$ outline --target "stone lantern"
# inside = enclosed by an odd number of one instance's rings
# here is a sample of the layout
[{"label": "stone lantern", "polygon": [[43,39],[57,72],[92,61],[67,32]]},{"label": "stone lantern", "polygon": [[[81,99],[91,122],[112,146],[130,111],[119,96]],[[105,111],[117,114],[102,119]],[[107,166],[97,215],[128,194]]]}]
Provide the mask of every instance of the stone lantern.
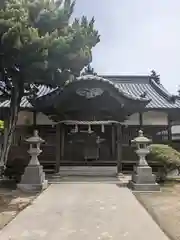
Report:
[{"label": "stone lantern", "polygon": [[148,147],[149,145],[152,141],[143,135],[143,131],[141,129],[139,132],[139,136],[137,137],[133,140],[131,142],[137,146],[136,154],[138,155],[139,159],[138,166],[148,166],[148,164],[146,160],[146,156],[148,155],[150,151]]},{"label": "stone lantern", "polygon": [[36,129],[33,136],[27,139],[26,140],[27,143],[29,143],[30,147],[28,151],[28,152],[31,157],[31,158],[28,165],[25,169],[25,171],[23,175],[22,176],[21,181],[18,185],[18,189],[19,188],[24,191],[40,191],[47,187],[47,180],[45,180],[45,173],[43,172],[43,168],[40,164],[38,158],[38,157],[42,151],[40,148],[41,143],[45,142],[44,141],[43,139],[39,137],[38,132]]},{"label": "stone lantern", "polygon": [[159,185],[156,182],[156,178],[154,174],[152,174],[152,169],[148,164],[146,160],[146,156],[150,153],[149,146],[149,145],[151,142],[152,141],[143,135],[143,131],[140,130],[139,132],[139,136],[135,138],[135,139],[131,142],[135,144],[137,148],[136,153],[138,155],[139,159],[137,164],[134,168],[133,174],[132,175],[132,179],[129,183],[129,187],[134,190],[137,191],[159,191],[160,189]]}]

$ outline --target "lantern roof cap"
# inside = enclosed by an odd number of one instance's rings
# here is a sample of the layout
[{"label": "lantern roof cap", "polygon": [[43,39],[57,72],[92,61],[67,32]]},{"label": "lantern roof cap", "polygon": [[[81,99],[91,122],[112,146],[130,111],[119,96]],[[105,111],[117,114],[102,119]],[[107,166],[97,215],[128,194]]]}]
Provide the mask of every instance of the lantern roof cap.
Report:
[{"label": "lantern roof cap", "polygon": [[33,144],[34,142],[34,144],[39,143],[43,143],[44,141],[38,134],[38,130],[34,130],[34,132],[33,136],[27,139],[26,138],[26,142],[31,143],[29,144]]},{"label": "lantern roof cap", "polygon": [[143,131],[142,130],[139,130],[138,134],[139,133],[138,137],[134,138],[132,141],[132,143],[138,143],[142,144],[145,143],[143,144],[151,143],[151,140],[144,136]]}]

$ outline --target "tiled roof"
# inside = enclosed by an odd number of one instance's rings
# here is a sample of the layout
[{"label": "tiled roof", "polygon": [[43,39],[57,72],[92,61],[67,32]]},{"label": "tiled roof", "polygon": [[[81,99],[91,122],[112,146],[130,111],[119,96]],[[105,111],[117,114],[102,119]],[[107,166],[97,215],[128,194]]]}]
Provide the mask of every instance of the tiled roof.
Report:
[{"label": "tiled roof", "polygon": [[[118,92],[126,97],[131,99],[134,100],[138,100],[143,101],[146,100],[139,95],[135,95],[137,96],[130,94],[129,93],[129,92],[123,90],[125,89],[120,88],[118,84],[116,84],[110,79],[104,77],[91,75],[83,75],[85,76],[81,76],[76,79],[76,81],[80,81],[91,80],[95,79],[95,80],[103,82],[113,86]],[[68,82],[67,85],[68,87],[68,84],[71,82]],[[73,82],[72,80],[71,83]]]},{"label": "tiled roof", "polygon": [[[180,100],[178,97],[174,102],[172,97],[164,87],[160,84],[158,84],[148,76],[100,76],[102,77],[96,76],[86,76],[88,75],[77,78],[77,81],[91,79],[95,78],[100,81],[104,81],[111,85],[115,87],[118,92],[126,97],[136,100],[144,101],[151,100],[146,106],[146,108],[151,109],[173,109],[180,108]],[[39,86],[38,98],[47,95],[51,93],[51,96],[55,91],[57,95],[56,90],[46,86]],[[21,103],[21,108],[32,108],[31,103],[24,96]],[[9,107],[9,99],[0,103],[0,107]],[[67,82],[66,87],[71,83],[73,82]],[[62,91],[58,91],[59,94]],[[48,100],[48,95],[47,98]]]},{"label": "tiled roof", "polygon": [[[42,85],[38,87],[39,90],[37,94],[39,98],[40,97],[41,97],[52,92],[53,91],[55,90],[53,89],[48,86],[47,86]],[[29,101],[28,101],[27,97],[23,97],[20,105],[21,108],[33,108],[33,107]],[[10,101],[8,100],[4,100],[6,101],[0,102],[0,109],[1,107],[5,108],[8,108],[10,105]]]},{"label": "tiled roof", "polygon": [[124,78],[126,77],[119,77],[115,79],[113,77],[112,80],[119,88],[128,93],[132,96],[140,96],[145,93],[145,98],[147,99],[151,99],[151,100],[146,106],[146,108],[155,109],[176,108],[180,108],[180,99],[177,98],[174,102],[173,100],[173,96],[164,88],[162,84],[158,84],[153,80],[146,76],[147,77],[140,76],[139,78],[127,77],[127,79]]},{"label": "tiled roof", "polygon": [[143,94],[145,91],[146,93],[146,98],[151,99],[151,101],[147,104],[146,108],[180,108],[180,101],[178,100],[177,100],[173,103],[174,102],[169,99],[169,100],[164,97],[153,88],[153,86],[147,83],[138,84],[134,83],[118,83],[117,85],[122,89],[127,92],[133,96],[135,96]]}]

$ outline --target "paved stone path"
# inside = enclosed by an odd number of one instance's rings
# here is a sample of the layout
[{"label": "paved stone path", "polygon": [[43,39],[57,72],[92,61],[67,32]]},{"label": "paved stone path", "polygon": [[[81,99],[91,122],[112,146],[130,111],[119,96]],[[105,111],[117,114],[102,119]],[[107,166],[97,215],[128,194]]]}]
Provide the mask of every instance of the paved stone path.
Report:
[{"label": "paved stone path", "polygon": [[127,188],[119,188],[116,184],[98,183],[84,183],[69,184],[63,183],[52,185],[34,201],[34,203],[23,211],[8,225],[0,232],[0,239],[5,240],[38,240],[42,239],[47,240],[118,240],[122,239],[129,240],[169,240],[152,219]]}]

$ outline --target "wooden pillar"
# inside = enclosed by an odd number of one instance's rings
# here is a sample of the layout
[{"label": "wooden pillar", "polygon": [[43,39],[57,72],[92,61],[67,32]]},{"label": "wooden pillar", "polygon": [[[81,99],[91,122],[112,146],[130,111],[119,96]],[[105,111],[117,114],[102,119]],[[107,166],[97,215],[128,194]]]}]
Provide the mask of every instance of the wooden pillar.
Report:
[{"label": "wooden pillar", "polygon": [[61,160],[64,159],[64,151],[65,137],[65,126],[63,123],[61,126],[61,142],[60,146],[61,150],[60,149],[61,157],[60,158]]},{"label": "wooden pillar", "polygon": [[169,145],[172,141],[172,133],[171,129],[172,125],[172,121],[169,114],[168,117],[168,125],[167,129],[168,135],[168,139]]},{"label": "wooden pillar", "polygon": [[117,172],[118,174],[122,172],[122,136],[121,125],[119,124],[117,124],[117,146],[116,150],[117,148]]},{"label": "wooden pillar", "polygon": [[115,137],[116,137],[115,134],[115,126],[116,125],[112,124],[112,143],[111,141],[112,144],[111,149],[112,159],[115,160],[116,153],[115,155],[116,146]]},{"label": "wooden pillar", "polygon": [[57,124],[56,127],[56,161],[55,172],[58,173],[60,168],[61,154],[61,145],[60,147],[61,143],[61,128],[60,124]]},{"label": "wooden pillar", "polygon": [[139,113],[139,125],[140,127],[138,128],[142,129],[143,125],[143,114],[141,113]]},{"label": "wooden pillar", "polygon": [[33,127],[36,128],[37,122],[37,115],[35,111],[33,111]]}]

